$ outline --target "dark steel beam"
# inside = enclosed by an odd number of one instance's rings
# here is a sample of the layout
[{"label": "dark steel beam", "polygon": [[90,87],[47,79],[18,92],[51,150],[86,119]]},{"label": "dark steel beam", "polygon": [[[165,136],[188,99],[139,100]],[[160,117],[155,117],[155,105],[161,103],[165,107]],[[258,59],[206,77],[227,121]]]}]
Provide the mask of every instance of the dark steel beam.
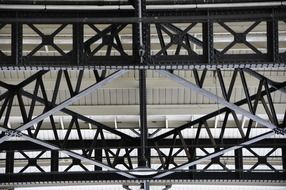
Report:
[{"label": "dark steel beam", "polygon": [[[84,173],[84,175],[80,172],[66,172],[64,173],[45,173],[41,174],[37,173],[12,174],[0,174],[0,183],[23,183],[28,184],[26,183],[45,182],[61,182],[63,183],[69,181],[84,181],[89,182],[104,181],[108,181],[112,182],[116,181],[120,183],[127,181],[133,182],[117,174],[109,172],[100,173],[96,172],[88,172]],[[182,180],[190,181],[193,180],[237,180],[235,173],[223,172],[178,172],[162,179],[163,180],[171,182],[182,182]],[[281,180],[285,180],[285,174],[281,173],[274,173],[264,172],[252,172],[254,173],[245,172],[241,180],[257,180],[255,181],[264,180],[273,180],[277,181]],[[139,182],[143,182],[145,179],[134,179],[133,181]],[[151,178],[149,181],[157,181]]]},{"label": "dark steel beam", "polygon": [[[0,4],[6,5],[4,4],[29,5],[102,5],[100,6],[107,5],[128,5],[133,4],[132,1],[128,0],[128,1],[117,0],[93,1],[82,0],[68,1],[59,1],[55,0],[51,1],[39,0],[24,0],[26,1],[20,0],[12,0],[14,1],[8,0],[1,0]],[[242,3],[246,2],[247,3],[251,2],[260,3],[269,2],[269,0],[254,0],[256,1],[250,0],[238,0],[234,2],[230,2],[227,0],[198,0],[194,1],[192,0],[188,1],[184,0],[162,0],[160,1],[156,0],[147,1],[148,6],[149,5],[178,5],[183,4],[181,5],[188,4],[206,4],[227,3]]]},{"label": "dark steel beam", "polygon": [[14,151],[7,151],[6,154],[6,160],[5,173],[9,174],[14,173],[14,160],[13,162],[14,158]]},{"label": "dark steel beam", "polygon": [[[104,11],[100,10],[94,11],[88,10],[79,10],[75,12],[67,11],[58,12],[58,11],[47,10],[46,12],[38,11],[31,11],[1,10],[0,15],[0,23],[10,23],[19,22],[24,24],[29,23],[84,23],[82,24],[91,23],[137,23],[141,20],[136,15],[135,10],[126,10],[118,9],[116,10],[106,10]],[[188,21],[197,22],[205,22],[209,19],[216,21],[235,21],[239,20],[246,21],[251,19],[258,20],[272,20],[273,18],[283,18],[285,15],[284,11],[286,7],[266,8],[261,8],[259,9],[250,7],[248,8],[236,8],[231,10],[218,8],[219,9],[212,9],[189,11],[190,9],[181,10],[171,9],[149,10],[146,11],[146,17],[142,18],[143,23],[177,23],[175,22],[183,23]],[[273,9],[275,10],[275,14],[273,16]],[[115,16],[114,12],[118,13]],[[38,17],[35,18],[36,14]],[[79,13],[81,13],[79,17]]]},{"label": "dark steel beam", "polygon": [[52,150],[51,153],[51,172],[58,172],[59,170],[59,152],[55,150]]},{"label": "dark steel beam", "polygon": [[73,24],[73,51],[72,51],[74,58],[74,64],[78,66],[80,66],[84,60],[83,61],[84,47],[84,37],[83,28],[83,24],[77,23],[75,24]]},{"label": "dark steel beam", "polygon": [[[140,148],[140,138],[134,138],[133,141],[124,141],[120,142],[120,140],[110,139],[106,139],[105,141],[98,139],[96,147],[93,148],[96,150],[101,150],[105,148],[114,149],[119,148],[123,149],[124,148]],[[16,151],[20,150],[25,151],[32,151],[49,150],[46,148],[28,141],[7,141],[1,144],[0,151]],[[274,147],[280,147],[284,145],[285,141],[284,139],[264,139],[250,146],[255,148]],[[156,146],[160,148],[171,148],[169,147],[177,148],[181,148],[181,142],[177,141],[173,143],[172,139],[161,139],[155,146],[155,142],[149,142],[148,148],[155,148]],[[212,148],[216,147],[207,139],[199,139],[195,144],[195,139],[185,138],[185,141],[188,142],[186,146],[189,148],[202,148],[206,147],[208,148]],[[65,147],[72,150],[73,149],[78,150],[83,149],[87,149],[93,140],[89,139],[84,139],[82,144],[80,140],[70,140],[66,143]],[[242,143],[243,143],[243,139],[234,138],[236,139],[229,139],[224,139],[224,143],[219,146],[222,148],[233,146]],[[56,144],[56,140],[46,140],[47,143],[52,144]],[[216,144],[219,144],[219,139],[215,139]],[[60,144],[64,143],[61,139]]]},{"label": "dark steel beam", "polygon": [[[274,68],[285,67],[285,53],[279,53],[278,38],[278,22],[285,20],[286,16],[284,7],[277,7],[273,8],[263,8],[259,9],[249,8],[238,8],[230,10],[222,9],[211,9],[191,11],[161,10],[143,10],[142,18],[138,18],[137,12],[133,10],[125,10],[73,12],[69,11],[65,12],[49,11],[44,12],[30,11],[31,12],[12,10],[0,12],[0,24],[12,24],[12,35],[13,47],[11,56],[1,56],[0,63],[0,68],[4,70],[13,69],[67,69],[71,68],[76,69],[164,69],[168,70],[177,69],[207,68],[211,69],[222,68]],[[55,23],[63,25],[73,23],[73,43],[72,50],[67,54],[54,43],[49,44],[57,49],[61,55],[57,56],[22,56],[22,38],[24,34],[21,30],[23,25],[27,23],[31,26],[38,23],[47,24]],[[243,43],[255,52],[252,54],[226,54],[226,52],[231,46],[224,51],[220,52],[214,47],[213,38],[214,34],[213,25],[219,22],[226,26],[228,22],[244,22],[253,23],[243,35],[245,35],[253,29],[258,23],[267,22],[267,27],[266,31],[267,37],[267,52],[263,53],[255,47],[244,38],[236,38],[239,34],[234,31],[231,32],[234,36],[236,41],[231,44],[239,43]],[[159,27],[164,24],[170,26],[178,23],[191,24],[196,23],[202,25],[203,40],[201,41],[189,34],[187,36],[188,40],[182,44],[186,47],[194,44],[202,46],[203,54],[201,55],[194,54],[184,55],[179,54],[181,48],[180,44],[186,39],[182,38],[178,43],[178,47],[175,55],[166,55],[166,48],[161,50],[163,55],[150,55],[153,50],[150,44],[150,26],[155,24]],[[83,28],[87,25],[94,25],[95,29],[99,23],[106,24],[111,24],[110,28],[120,25],[132,25],[133,29],[132,36],[133,55],[127,55],[119,39],[115,37],[118,41],[116,47],[120,54],[117,56],[94,56],[89,54],[85,48],[91,40],[87,40],[83,45]],[[144,50],[144,64],[139,64],[139,49]],[[143,34],[144,47],[139,47],[138,42],[140,39],[138,30]],[[158,32],[161,46],[164,46],[164,40]],[[106,44],[102,43],[96,50],[100,50]],[[108,53],[115,44],[109,44]],[[105,36],[109,31],[102,30]],[[187,48],[189,53],[193,51],[191,48]],[[37,47],[42,47],[42,43]],[[32,52],[37,53],[37,49]],[[134,4],[135,10],[137,5]],[[104,38],[102,34],[100,38]]]},{"label": "dark steel beam", "polygon": [[237,171],[237,178],[240,179],[242,178],[243,172],[243,161],[242,157],[243,159],[242,149],[239,149],[235,150],[235,168]]},{"label": "dark steel beam", "polygon": [[147,109],[146,90],[146,75],[145,70],[140,70],[139,73],[139,83],[140,103],[140,132],[141,130],[140,136],[141,146],[140,153],[141,159],[139,156],[139,166],[142,167],[146,167],[149,165],[150,159],[148,159],[147,154],[148,151],[146,147],[148,146],[148,135],[147,116]]},{"label": "dark steel beam", "polygon": [[[150,153],[148,147],[147,149],[148,143],[148,137],[147,114],[147,108],[146,85],[146,71],[144,70],[139,70],[139,88],[140,110],[140,141],[141,147],[138,151],[138,167],[141,168],[145,168],[150,166]],[[142,65],[147,64],[145,63],[146,53],[146,49],[148,49],[148,43],[145,37],[151,34],[146,34],[147,29],[147,25],[142,23],[142,21],[140,20],[137,27],[137,31],[135,31],[138,37],[134,39],[138,39],[133,43],[138,44],[134,47],[136,48],[137,46],[138,50],[139,60],[139,64]],[[146,16],[146,1],[144,0],[137,0],[134,5],[136,11],[139,19],[142,19],[143,16]],[[149,189],[149,185],[146,181],[143,183],[144,189]],[[149,37],[146,38],[149,39]]]},{"label": "dark steel beam", "polygon": [[23,33],[22,24],[18,23],[14,23],[13,25],[12,23],[12,35],[14,38],[13,37],[11,42],[12,46],[12,53],[13,61],[16,66],[22,64],[22,51]]},{"label": "dark steel beam", "polygon": [[[222,156],[227,159],[234,160],[235,169],[229,171],[219,172],[222,174],[229,174],[224,176],[210,176],[206,178],[202,177],[212,172],[218,174],[219,171],[214,171],[208,170],[204,171],[196,169],[182,170],[178,170],[173,174],[164,177],[163,180],[178,179],[178,180],[191,179],[233,179],[237,180],[250,179],[260,179],[256,173],[262,173],[267,171],[250,171],[249,169],[243,169],[244,162],[248,159],[256,158],[258,159],[257,164],[264,164],[260,157],[252,150],[259,148],[273,149],[265,157],[271,159],[280,160],[284,168],[285,139],[264,139],[256,144],[247,145],[243,148],[253,152],[253,156],[243,156],[242,151],[239,149],[235,151],[233,156],[228,155]],[[93,179],[83,177],[84,176],[94,175],[93,180],[97,180],[97,175],[102,175],[102,180],[128,180],[116,174],[116,178],[110,178],[104,175],[106,174],[115,175],[114,172],[108,171],[103,171],[95,169],[87,172],[61,172],[57,171],[58,166],[63,164],[62,160],[71,159],[68,157],[59,157],[55,152],[51,151],[50,157],[39,158],[39,154],[36,158],[40,160],[44,160],[51,159],[50,166],[51,164],[51,172],[47,171],[43,173],[35,173],[40,176],[60,175],[66,175],[66,179],[56,178],[53,180],[66,181],[79,181],[84,179],[89,180]],[[11,152],[20,152],[24,155],[27,155],[27,152],[39,152],[37,151],[45,152],[50,150],[28,141],[10,141],[5,143],[2,151]],[[24,159],[18,158],[6,157],[6,161],[10,163],[6,165],[6,174],[1,176],[0,182],[17,182],[22,179],[21,174],[9,173],[8,170],[13,172],[13,167],[18,167],[18,163],[15,165],[16,162],[20,162]],[[101,145],[94,147],[98,150],[120,148],[124,149],[129,146],[134,147],[134,143],[123,144],[121,145],[115,140],[110,139],[108,145],[100,147]],[[186,142],[190,142],[194,149],[203,150],[206,148],[216,148],[206,139],[201,139],[198,146],[193,144],[194,139],[186,139]],[[269,170],[267,170],[268,175],[273,177],[272,180],[280,180],[283,173],[285,170],[273,170],[269,168]],[[70,146],[68,148],[72,150],[76,150],[84,148],[79,140],[71,140]],[[161,142],[160,148],[172,147],[172,143],[171,139],[166,139]],[[228,147],[242,140],[240,139],[225,139],[226,144],[224,146]],[[44,180],[40,178],[33,178],[29,179],[25,178],[28,182],[38,182]],[[138,177],[133,180],[138,180],[144,179],[153,180],[155,176],[148,176],[144,178]],[[277,149],[282,150],[282,155],[270,155]],[[181,160],[182,158],[186,159],[186,156],[175,156],[172,158]],[[164,172],[169,172],[173,170],[158,170],[160,176]],[[204,159],[206,156],[198,156],[197,154],[196,159]],[[37,163],[39,167],[43,166],[39,164],[45,162],[38,162],[38,164],[36,159],[33,163]],[[70,176],[76,174],[80,174],[82,177],[77,176],[72,177]],[[25,175],[33,175],[35,174],[25,172]],[[92,140],[86,140],[85,144],[88,144]],[[158,156],[152,156],[152,159],[158,159]],[[155,145],[150,145],[149,148],[155,148]],[[140,140],[138,137],[138,146],[140,146]],[[198,173],[205,174],[205,175],[198,175]],[[14,179],[17,175],[19,179]],[[282,175],[275,176],[278,173]],[[180,147],[180,144],[175,145]],[[182,175],[184,172],[185,176]],[[252,176],[252,178],[248,177]],[[134,179],[127,179],[132,180]]]},{"label": "dark steel beam", "polygon": [[[133,182],[117,174],[109,172],[100,173],[94,172],[88,172],[84,173],[84,175],[80,172],[66,172],[64,173],[45,173],[41,174],[37,173],[7,174],[0,174],[0,183],[23,183],[28,184],[26,183],[47,182],[60,182],[64,183],[70,181],[79,181],[77,182],[84,181],[89,182],[104,181],[108,181],[112,182],[116,181],[120,183],[127,181]],[[223,172],[178,172],[176,173],[164,178],[163,180],[171,182],[182,182],[182,180],[190,181],[193,180],[237,180],[235,173]],[[241,180],[257,180],[255,181],[264,180],[273,180],[277,181],[281,180],[285,180],[285,174],[281,173],[274,173],[264,172],[252,172],[254,173],[245,172]],[[142,182],[145,180],[140,178],[132,181]],[[153,179],[149,179],[149,181],[157,181]]]}]

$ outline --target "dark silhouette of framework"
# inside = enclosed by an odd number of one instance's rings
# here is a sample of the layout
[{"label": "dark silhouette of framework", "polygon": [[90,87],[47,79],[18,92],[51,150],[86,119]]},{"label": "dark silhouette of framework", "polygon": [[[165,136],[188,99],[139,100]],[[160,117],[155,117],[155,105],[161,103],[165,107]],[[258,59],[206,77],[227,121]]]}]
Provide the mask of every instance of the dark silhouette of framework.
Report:
[{"label": "dark silhouette of framework", "polygon": [[[137,14],[139,10],[136,1],[132,1],[135,9],[127,10],[97,11],[69,11],[59,12],[50,10],[48,11],[33,11],[1,10],[0,15],[0,29],[7,25],[11,27],[12,41],[11,56],[8,56],[1,52],[0,67],[3,69],[47,69],[76,68],[99,69],[177,69],[208,68],[260,68],[285,67],[285,52],[279,51],[279,42],[278,38],[279,22],[283,25],[285,24],[285,8],[282,6],[275,7],[241,8],[223,9],[219,8],[207,9],[195,9],[195,11],[166,9],[161,10],[145,9],[146,4],[142,1],[142,12],[143,16],[140,20]],[[267,50],[264,53],[247,40],[247,36],[253,29],[261,23],[265,23],[267,27],[265,31],[266,35]],[[42,42],[26,55],[22,54],[23,44],[23,25],[29,26],[35,33],[41,37]],[[231,35],[233,36],[233,41],[223,49],[219,50],[214,47],[214,24],[218,24]],[[63,51],[54,41],[54,38],[67,26],[72,26],[72,49]],[[127,26],[132,28],[132,41],[133,51],[129,54],[122,45],[122,42],[118,35]],[[155,54],[150,53],[155,49],[150,44],[150,27],[156,28],[157,38],[160,42],[161,49]],[[47,35],[41,32],[34,24],[60,24],[60,27],[55,30],[52,34]],[[138,23],[142,23],[144,47],[144,64],[140,64],[139,55],[139,27]],[[43,46],[52,46],[59,54],[56,56],[39,56],[34,54]],[[251,54],[246,54],[240,53],[228,54],[227,51],[237,44],[242,44],[254,52]],[[249,26],[245,31],[241,32],[234,31],[228,24],[231,22],[244,22],[244,24]],[[202,40],[188,33],[195,26],[201,26]],[[89,26],[96,34],[86,41],[84,41],[84,27]],[[172,45],[177,47],[174,55],[169,55],[167,51]],[[200,55],[192,49],[193,44],[203,49]],[[100,24],[110,24],[107,27],[101,30],[96,26]],[[101,56],[96,53],[106,47],[106,54]],[[174,25],[181,23],[187,26],[184,30]],[[101,40],[101,43],[95,48],[90,47],[96,42]],[[119,53],[116,55],[111,55],[110,50],[114,49]],[[187,54],[180,54],[183,49],[187,51]],[[166,41],[170,38],[169,42]]]},{"label": "dark silhouette of framework", "polygon": [[[258,68],[285,68],[286,53],[279,53],[278,30],[278,22],[286,23],[285,7],[230,9],[204,9],[195,11],[155,10],[146,10],[146,1],[142,0],[140,8],[135,0],[134,10],[116,10],[116,18],[113,12],[59,12],[48,11],[44,12],[0,11],[0,29],[6,25],[11,25],[12,42],[11,55],[6,55],[0,50],[0,69],[37,69],[38,71],[17,85],[10,84],[0,81],[0,86],[6,90],[0,97],[0,119],[5,118],[1,127],[0,152],[5,152],[5,174],[0,174],[0,183],[57,181],[136,180],[143,181],[160,179],[169,180],[222,179],[285,180],[286,172],[286,152],[285,139],[265,139],[274,134],[285,135],[286,113],[282,122],[278,120],[271,94],[276,91],[286,92],[286,82],[279,83],[263,76],[253,69]],[[224,105],[224,107],[160,135],[148,134],[146,103],[146,69],[155,69],[163,75],[215,101]],[[138,137],[133,137],[107,126],[68,108],[74,102],[124,74],[129,69],[139,69],[140,105],[140,126],[141,132]],[[266,22],[267,52],[262,52],[246,40],[246,35],[261,22]],[[213,47],[213,23],[218,24],[234,36],[234,41],[220,51]],[[26,55],[22,56],[23,25],[27,25],[41,37],[42,42]],[[68,25],[72,25],[73,47],[68,53],[63,50],[54,42],[55,36]],[[53,116],[57,111],[72,116],[64,139],[60,139]],[[14,130],[7,127],[14,98],[18,100],[23,121],[23,125]],[[204,83],[207,72],[215,72],[219,82],[219,89],[222,93],[221,98],[204,90]],[[128,25],[132,25],[132,55],[128,54],[123,47],[118,33]],[[209,120],[225,112],[219,139],[214,138],[209,127]],[[44,141],[38,138],[44,118],[49,118],[55,140]],[[48,97],[43,76],[52,71],[49,69],[57,69],[57,76],[52,97]],[[233,139],[223,138],[230,115],[233,117],[241,138]],[[79,120],[96,126],[94,139],[83,139]],[[150,25],[156,28],[161,49],[153,55],[150,43]],[[152,167],[155,159],[159,163],[155,174],[142,176],[132,174],[134,168]],[[233,86],[237,80],[241,81],[245,98],[235,102],[231,102]],[[94,70],[94,84],[84,90],[81,86],[84,73],[83,68]],[[192,71],[196,84],[189,82],[173,74],[174,69],[188,69]],[[244,44],[252,50],[254,54],[225,54],[237,43]],[[62,102],[57,102],[59,86],[63,82],[67,83],[71,97]],[[245,32],[238,33],[231,29],[226,22],[252,22]],[[272,130],[256,137],[249,138],[255,121]],[[58,51],[59,56],[36,56],[37,50],[46,45],[51,46]],[[50,35],[43,34],[34,24],[62,24]],[[257,161],[251,168],[245,170],[243,149],[248,150]],[[20,153],[28,162],[18,173],[14,173],[14,163],[19,160],[14,157],[16,152]],[[256,93],[250,94],[245,74],[250,75],[259,81]],[[202,41],[187,32],[197,24],[202,24]],[[194,139],[183,137],[183,131],[195,125],[199,126]],[[250,118],[246,133],[243,133],[237,112]],[[97,34],[84,42],[84,25],[89,25]],[[262,104],[270,122],[264,120],[255,115],[259,103]],[[70,68],[79,69],[76,85],[73,86],[67,70]],[[232,71],[230,84],[227,88],[222,72],[226,67]],[[282,160],[282,169],[274,168],[267,158],[278,158]],[[270,148],[270,152],[263,156],[257,154],[252,148]],[[234,160],[234,169],[228,167],[220,160],[227,157]],[[44,105],[43,113],[35,117],[34,110],[37,104]],[[44,170],[39,163],[42,159],[49,160],[50,170]],[[70,160],[70,164],[64,171],[60,171],[61,160]],[[79,140],[69,140],[70,132],[76,129]],[[206,130],[210,139],[199,139],[202,128]],[[106,139],[104,131],[117,135],[119,139]],[[101,56],[95,55],[103,46],[107,46],[106,55]],[[262,164],[268,166],[268,171],[256,171],[255,167]],[[177,46],[175,55],[169,55],[167,49],[173,45]],[[202,48],[202,54],[197,54],[190,45],[194,44]],[[187,29],[182,30],[173,23],[188,23]],[[84,172],[69,172],[73,166],[80,166]],[[24,173],[30,167],[36,167],[40,173]],[[40,151],[36,158],[30,158],[26,152]],[[35,83],[33,93],[26,91],[25,86]],[[202,170],[195,166],[203,161],[208,163]],[[221,169],[214,171],[207,169],[213,165],[220,165]],[[30,99],[32,103],[27,107],[23,101],[23,97]],[[108,76],[106,70],[111,68],[119,70]],[[24,138],[24,141],[8,141],[12,137]],[[97,24],[111,24],[100,31]],[[92,44],[99,40],[103,42],[93,50]],[[283,153],[278,157],[271,154],[278,149]],[[162,33],[166,33],[171,40],[167,44]],[[111,47],[118,51],[118,56],[111,55]],[[180,55],[181,48],[187,49],[187,55]],[[123,170],[115,168],[121,164],[127,169]],[[233,152],[233,156],[223,156],[227,152]],[[204,152],[204,156],[195,155],[199,151]],[[93,169],[87,168],[85,164],[94,165]],[[41,158],[48,151],[49,158]],[[65,153],[65,157],[59,156],[59,151]],[[141,8],[142,18],[137,14]],[[240,108],[247,104],[248,110]],[[163,149],[168,149],[168,154],[164,153]],[[209,147],[215,151],[209,152]],[[138,156],[132,156],[134,151]],[[151,155],[152,150],[156,155]],[[104,69],[101,73],[98,69]]]}]

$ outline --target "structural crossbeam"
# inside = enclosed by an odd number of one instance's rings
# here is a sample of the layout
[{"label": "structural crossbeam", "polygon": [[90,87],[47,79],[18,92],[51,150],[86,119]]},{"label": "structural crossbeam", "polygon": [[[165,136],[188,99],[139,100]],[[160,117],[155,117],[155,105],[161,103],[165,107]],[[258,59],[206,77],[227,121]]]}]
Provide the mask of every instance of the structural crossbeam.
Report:
[{"label": "structural crossbeam", "polygon": [[[13,44],[9,50],[0,40],[0,66],[1,70],[36,69],[110,69],[178,69],[209,68],[207,69],[228,68],[278,68],[285,67],[285,47],[278,41],[284,38],[283,29],[285,25],[286,15],[285,7],[265,7],[260,9],[246,8],[235,8],[230,10],[220,9],[212,9],[191,11],[185,10],[158,10],[154,11],[146,9],[142,14],[142,18],[138,18],[136,10],[87,11],[76,14],[66,11],[59,13],[54,11],[38,12],[23,12],[15,10],[0,10],[0,34],[6,35],[7,30],[13,30],[5,41],[12,39]],[[33,30],[38,36],[35,41],[39,43],[31,50],[23,48],[30,45],[26,37],[30,35],[28,30]],[[142,44],[138,35],[142,32],[145,42],[144,47],[140,47],[144,54],[144,64],[140,64],[139,44]],[[55,33],[49,34],[43,33],[38,29],[52,24]],[[236,23],[243,23],[247,30],[241,32],[231,27]],[[65,47],[54,39],[64,34]],[[222,35],[229,39],[229,43],[216,41]],[[51,47],[54,51],[41,52],[43,47]],[[261,41],[256,42],[256,36],[263,34]],[[240,50],[235,46],[246,46]],[[254,36],[254,40],[249,39],[250,35]],[[131,31],[126,37],[126,31]],[[108,23],[109,27],[103,29]],[[85,32],[91,29],[91,33]],[[262,42],[266,46],[260,46]],[[137,32],[139,27],[141,32]]]}]

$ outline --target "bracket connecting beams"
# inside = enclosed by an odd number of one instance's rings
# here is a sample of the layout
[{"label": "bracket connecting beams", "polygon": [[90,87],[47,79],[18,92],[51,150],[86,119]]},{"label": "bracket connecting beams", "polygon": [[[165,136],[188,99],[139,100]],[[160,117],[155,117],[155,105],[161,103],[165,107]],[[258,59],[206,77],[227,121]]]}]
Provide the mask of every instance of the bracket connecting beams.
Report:
[{"label": "bracket connecting beams", "polygon": [[282,135],[286,135],[286,128],[276,128],[272,130],[277,134]]},{"label": "bracket connecting beams", "polygon": [[14,130],[6,130],[4,133],[5,136],[12,137],[22,137],[23,134],[21,132]]}]

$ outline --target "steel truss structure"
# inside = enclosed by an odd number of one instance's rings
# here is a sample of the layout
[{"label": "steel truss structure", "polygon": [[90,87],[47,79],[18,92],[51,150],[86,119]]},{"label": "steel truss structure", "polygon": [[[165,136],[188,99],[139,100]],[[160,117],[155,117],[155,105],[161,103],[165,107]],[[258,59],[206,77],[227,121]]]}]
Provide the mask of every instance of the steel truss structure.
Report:
[{"label": "steel truss structure", "polygon": [[[99,11],[92,11],[60,12],[53,10],[44,11],[36,10],[28,12],[19,10],[0,10],[0,28],[8,27],[11,31],[11,46],[6,53],[0,52],[0,65],[2,69],[51,69],[74,68],[101,69],[181,69],[204,68],[241,68],[274,67],[285,67],[285,50],[279,42],[279,28],[285,27],[285,6],[266,7],[221,9],[217,8],[209,9],[177,10],[169,9],[157,10],[144,8],[140,19],[137,14],[139,9],[135,2],[131,3],[125,2],[131,9],[122,9]],[[249,34],[259,25],[266,26],[261,33],[266,36],[262,41],[268,45],[262,49],[249,40]],[[27,52],[23,52],[27,30],[31,30],[40,37],[38,44]],[[232,39],[226,47],[216,47],[217,30],[218,26]],[[56,40],[59,33],[69,27],[70,44],[69,48],[63,48]],[[44,46],[55,48],[56,56],[40,55],[36,53]],[[41,31],[37,26],[47,24],[57,24],[52,33],[47,34]],[[123,40],[120,36],[123,30],[130,30],[131,36],[131,42],[127,45],[123,44]],[[243,26],[249,26],[243,31],[235,31],[229,24],[233,22],[238,23],[243,22]],[[243,45],[249,52],[241,52],[231,53],[231,49],[237,45]],[[139,40],[138,23],[142,24],[142,30],[144,46],[138,47]],[[144,49],[144,64],[140,64],[139,52],[140,48]],[[85,32],[88,28],[92,29],[94,35],[86,39]],[[159,41],[161,47],[154,47],[151,42],[151,38]],[[200,32],[195,37],[191,32],[196,26]],[[146,7],[145,1],[142,1],[142,7]],[[106,24],[103,29],[100,24]],[[168,51],[174,47],[173,52]],[[184,25],[183,28],[177,25]],[[127,46],[132,46],[128,50]],[[113,48],[114,53],[110,53]]]},{"label": "steel truss structure", "polygon": [[[195,11],[178,11],[169,9],[155,10],[146,8],[146,2],[138,0],[133,4],[126,0],[125,5],[132,5],[132,9],[111,11],[64,12],[50,11],[43,12],[37,11],[29,12],[18,10],[0,11],[0,29],[11,25],[11,54],[0,50],[0,66],[2,70],[32,69],[36,71],[17,85],[0,80],[0,88],[5,90],[0,95],[0,118],[1,122],[0,150],[4,171],[0,176],[0,184],[9,184],[26,182],[99,181],[117,180],[130,181],[139,181],[147,189],[149,181],[168,180],[224,179],[229,180],[285,180],[286,172],[286,151],[285,138],[271,139],[272,135],[281,136],[286,135],[286,111],[279,119],[273,100],[272,93],[279,91],[286,94],[286,81],[278,82],[264,76],[255,68],[285,68],[286,53],[279,45],[279,26],[286,21],[285,8],[281,6],[239,9],[199,9]],[[155,69],[162,75],[224,106],[199,118],[160,134],[159,129],[150,134],[147,124],[146,69]],[[86,96],[128,72],[128,69],[138,69],[139,74],[140,104],[140,131],[134,136],[108,126],[73,110],[69,106]],[[247,35],[261,23],[265,24],[266,50],[261,50],[248,41]],[[233,41],[222,49],[214,48],[214,25],[219,25],[233,37]],[[30,52],[24,53],[23,49],[24,27],[34,31],[41,39],[41,43],[32,48]],[[56,37],[65,27],[71,27],[72,43],[69,52],[56,44]],[[214,94],[205,88],[206,75],[210,72],[214,73],[218,80],[220,94]],[[14,100],[17,100],[22,122],[17,128],[8,127]],[[124,50],[119,33],[126,27],[131,28],[132,46],[131,53]],[[59,113],[70,117],[68,128],[64,132],[56,125],[55,116]],[[229,118],[233,118],[234,122],[233,127],[242,138],[225,138]],[[48,120],[53,135],[52,139],[46,140],[39,138],[39,133],[46,130],[42,126],[44,121]],[[224,116],[218,137],[212,132],[210,125],[217,116]],[[227,52],[237,44],[243,44],[253,52],[249,54],[240,53],[228,54]],[[44,76],[52,72],[57,74],[54,80],[52,96],[48,92]],[[94,80],[90,86],[82,86],[85,69],[93,70]],[[250,24],[244,32],[237,32],[228,25],[229,22],[241,22]],[[243,99],[236,101],[232,101],[234,86],[239,82],[242,86]],[[176,75],[176,70],[189,69],[195,78],[193,82]],[[93,139],[84,139],[81,123],[92,125]],[[38,28],[39,24],[56,24],[61,25],[49,34],[46,34]],[[51,46],[58,52],[54,55],[38,56],[37,51],[46,46]],[[59,88],[63,82],[68,86],[69,98],[59,101]],[[246,74],[259,82],[254,94],[249,91]],[[155,30],[160,46],[154,54],[151,39],[151,29]],[[201,38],[192,35],[188,32],[197,25],[201,25]],[[88,26],[97,34],[85,40],[84,30]],[[258,124],[266,128],[266,132],[255,135],[251,133]],[[78,69],[76,80],[72,80],[68,72],[69,68]],[[227,68],[231,74],[231,81],[225,81],[222,71]],[[256,115],[259,104],[261,104],[267,119]],[[186,137],[186,131],[196,128],[194,138]],[[264,155],[258,154],[260,148],[270,150]],[[71,139],[71,132],[76,132],[78,139]],[[37,105],[42,106],[41,114],[35,111]],[[208,138],[201,138],[202,131],[206,131]],[[174,55],[167,50],[175,45]],[[116,136],[115,140],[108,138],[106,133]],[[241,115],[250,119],[246,125]],[[101,24],[109,24],[104,29],[97,26]],[[97,54],[103,47],[105,55]],[[107,69],[117,69],[109,75]],[[29,172],[29,168],[36,168],[37,172]],[[27,90],[27,86],[34,86],[32,91]],[[183,24],[186,29],[179,28],[178,24]],[[258,169],[262,165],[267,166],[267,169]],[[117,55],[111,53],[112,49],[117,51]],[[200,51],[195,50],[193,45],[199,47]],[[30,102],[27,106],[23,100]],[[183,48],[186,54],[181,53]],[[93,44],[98,41],[97,46]]]},{"label": "steel truss structure", "polygon": [[[146,123],[146,99],[145,91],[146,87],[144,70],[140,71],[141,102],[140,107],[141,117],[140,121],[142,134],[138,137],[130,136],[116,129],[111,128],[88,117],[75,112],[66,107],[72,103],[126,72],[127,71],[118,71],[108,76],[103,72],[94,71],[94,78],[96,83],[87,88],[80,91],[84,70],[79,71],[78,79],[73,87],[67,71],[58,70],[52,98],[47,96],[45,85],[42,77],[49,71],[40,71],[36,73],[17,85],[12,85],[1,82],[1,86],[7,90],[1,95],[0,100],[3,101],[0,114],[4,119],[3,125],[0,129],[3,131],[1,139],[1,150],[6,152],[6,174],[1,174],[1,182],[26,181],[48,181],[52,178],[56,180],[71,180],[76,179],[80,180],[129,179],[207,179],[215,178],[232,179],[256,179],[269,178],[269,171],[272,179],[284,179],[285,173],[285,154],[286,148],[284,139],[278,140],[264,139],[276,133],[285,135],[285,114],[282,120],[277,118],[274,105],[270,94],[279,90],[285,92],[286,82],[278,83],[271,80],[250,69],[234,69],[228,91],[220,69],[216,70],[223,96],[216,99],[224,99],[234,107],[225,107],[208,114],[160,135],[148,135]],[[18,102],[24,124],[15,129],[7,128],[14,97]],[[72,117],[68,129],[63,137],[59,137],[60,129],[56,127],[53,115],[59,111]],[[41,129],[44,118],[49,118],[55,140],[45,141],[37,138],[40,131],[46,129]],[[215,138],[209,127],[208,120],[224,113],[224,118],[219,138]],[[231,114],[234,119],[237,132],[241,135],[241,139],[225,139],[224,135],[227,122]],[[232,95],[232,89],[236,80],[241,80],[244,88],[245,98],[236,102],[230,102]],[[79,123],[83,121],[95,126],[94,138],[86,140],[82,136],[82,130]],[[255,76],[260,81],[256,94],[249,94],[245,73]],[[132,174],[132,170],[138,166],[156,168],[158,173],[142,177]],[[57,102],[58,91],[60,84],[65,82],[69,85],[70,98],[62,102]],[[242,148],[249,151],[253,154],[245,157],[255,157],[259,160],[250,168],[244,170],[243,163],[244,158]],[[255,121],[273,130],[255,137],[250,136]],[[193,70],[196,81],[195,87],[203,90],[206,72],[213,72],[204,69],[200,77],[197,70]],[[14,173],[15,163],[24,159],[14,159],[14,154],[21,154],[28,161],[19,172]],[[255,115],[257,106],[261,102],[269,118],[269,122]],[[250,118],[246,132],[242,128],[242,122],[237,115],[242,109],[244,114]],[[41,173],[40,177],[28,177],[25,172],[30,167],[37,167]],[[184,134],[191,126],[197,126],[197,131],[194,139],[184,138]],[[266,160],[273,157],[280,160],[284,168],[278,169]],[[68,171],[74,166],[80,166],[88,175],[82,175]],[[271,148],[268,154],[263,156],[259,155],[252,148]],[[61,160],[71,159],[71,164],[60,172]],[[35,105],[43,105],[43,113],[38,116],[34,115]],[[270,170],[264,171],[255,171],[256,166],[266,164]],[[233,159],[233,168],[229,168],[220,160]],[[69,139],[72,130],[77,130],[78,140]],[[203,130],[207,131],[210,139],[200,139],[200,135]],[[33,93],[26,91],[24,87],[34,82]],[[113,140],[105,137],[106,132],[116,135],[119,139]],[[207,170],[212,164],[222,166],[218,171]],[[196,165],[203,162],[208,162],[203,169],[196,169]],[[24,105],[23,98],[28,98],[31,102],[29,107]],[[6,141],[13,137],[23,139],[26,141]],[[30,151],[39,153],[33,158],[28,157]],[[278,150],[282,153],[278,157],[271,154]],[[204,155],[197,156],[196,152],[204,151]],[[234,152],[229,156],[222,156],[227,152]],[[240,107],[247,104],[248,111]],[[41,165],[41,161],[46,161],[49,165]],[[117,169],[120,165],[126,168],[121,170]],[[47,156],[42,157],[45,152],[49,152]],[[150,155],[151,151],[157,154]]]}]

